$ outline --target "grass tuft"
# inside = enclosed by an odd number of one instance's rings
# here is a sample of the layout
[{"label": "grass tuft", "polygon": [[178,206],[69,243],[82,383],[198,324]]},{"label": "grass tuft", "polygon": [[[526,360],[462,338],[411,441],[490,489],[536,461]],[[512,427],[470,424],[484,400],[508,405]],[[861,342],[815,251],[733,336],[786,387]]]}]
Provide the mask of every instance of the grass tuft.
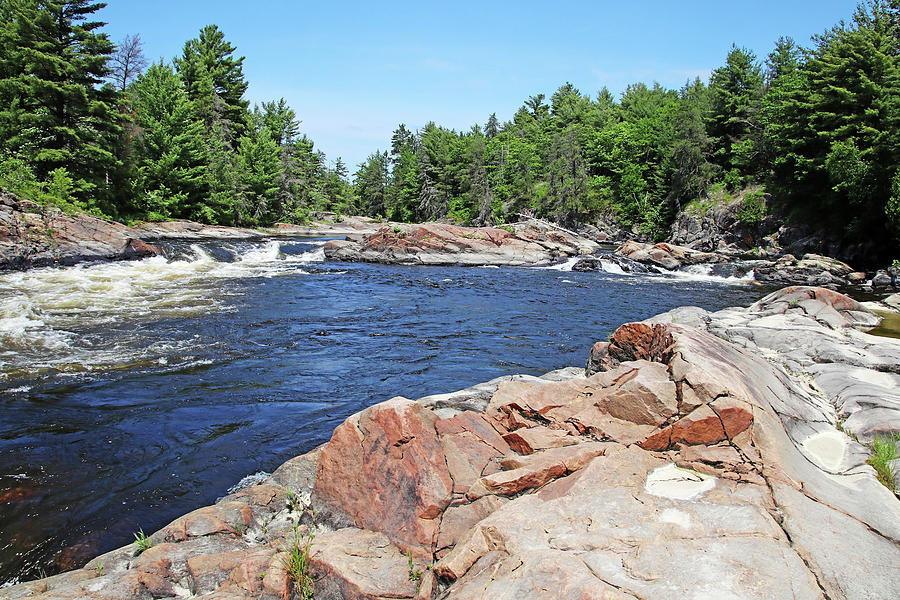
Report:
[{"label": "grass tuft", "polygon": [[872,455],[867,461],[875,470],[879,481],[894,493],[897,493],[894,480],[894,472],[890,462],[897,459],[897,442],[900,441],[900,435],[893,433],[885,437],[880,437],[876,436],[871,445]]},{"label": "grass tuft", "polygon": [[153,546],[153,541],[150,536],[148,536],[141,530],[134,534],[135,539],[136,549],[134,555],[137,556]]},{"label": "grass tuft", "polygon": [[293,583],[294,589],[301,600],[312,600],[314,592],[314,584],[310,569],[310,549],[314,536],[312,528],[308,529],[306,533],[302,534],[295,527],[293,539],[289,539],[286,547],[281,550],[287,554],[282,559],[282,565]]},{"label": "grass tuft", "polygon": [[411,551],[407,551],[408,565],[408,577],[410,581],[419,582],[421,578],[422,574],[421,570],[417,570],[414,565],[412,556]]}]

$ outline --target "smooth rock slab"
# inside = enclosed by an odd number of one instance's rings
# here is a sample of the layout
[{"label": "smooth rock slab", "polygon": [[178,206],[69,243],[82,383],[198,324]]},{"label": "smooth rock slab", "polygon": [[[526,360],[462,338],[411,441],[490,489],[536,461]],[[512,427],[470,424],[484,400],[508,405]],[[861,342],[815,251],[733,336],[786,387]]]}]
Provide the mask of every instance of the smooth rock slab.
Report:
[{"label": "smooth rock slab", "polygon": [[[408,558],[381,533],[351,528],[318,534],[310,551],[310,564],[315,581],[316,600],[378,600],[386,598],[413,598],[417,592],[417,583],[409,578]],[[425,570],[420,562],[415,568]]]}]

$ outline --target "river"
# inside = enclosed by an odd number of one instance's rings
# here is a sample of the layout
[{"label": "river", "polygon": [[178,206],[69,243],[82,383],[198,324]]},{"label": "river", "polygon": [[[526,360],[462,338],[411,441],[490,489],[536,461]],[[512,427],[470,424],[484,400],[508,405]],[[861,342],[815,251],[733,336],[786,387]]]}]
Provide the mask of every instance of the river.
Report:
[{"label": "river", "polygon": [[274,470],[279,464],[324,442],[344,417],[397,394],[412,398],[454,390],[511,373],[539,374],[567,365],[583,365],[592,343],[606,338],[618,325],[691,303],[710,309],[751,303],[767,291],[750,281],[718,279],[697,274],[644,276],[610,272],[577,273],[565,268],[470,268],[402,267],[324,262],[323,241],[298,239],[261,242],[168,243],[167,258],[0,273],[0,584],[29,579],[82,565],[91,557],[132,541],[134,531],[154,531],[183,513],[215,501],[246,475]]}]

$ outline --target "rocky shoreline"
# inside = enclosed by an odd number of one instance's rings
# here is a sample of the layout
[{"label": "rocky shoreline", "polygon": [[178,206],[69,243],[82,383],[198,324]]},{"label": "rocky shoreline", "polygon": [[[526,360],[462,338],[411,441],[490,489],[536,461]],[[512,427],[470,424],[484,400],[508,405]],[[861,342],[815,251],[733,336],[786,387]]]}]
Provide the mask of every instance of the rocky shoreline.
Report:
[{"label": "rocky shoreline", "polygon": [[46,207],[27,200],[23,200],[0,190],[0,270],[20,270],[49,266],[66,266],[95,261],[134,260],[163,254],[159,242],[172,239],[187,240],[247,240],[303,236],[330,237],[377,230],[371,219],[360,217],[348,217],[339,222],[323,221],[304,226],[281,224],[265,229],[252,229],[206,225],[187,221],[176,221],[157,223],[142,223],[132,227],[98,218],[84,213],[67,214],[55,207]]},{"label": "rocky shoreline", "polygon": [[[805,285],[879,292],[900,291],[900,265],[865,273],[835,259],[808,253],[799,257],[767,247],[741,250],[736,243],[721,245],[715,250],[696,249],[715,238],[708,225],[703,229],[704,235],[691,237],[688,247],[669,243],[654,244],[626,239],[611,253],[599,246],[616,240],[605,232],[586,227],[580,234],[534,219],[499,227],[466,227],[442,223],[409,224],[376,222],[366,217],[346,217],[336,221],[334,215],[320,215],[321,219],[308,225],[278,224],[270,228],[254,229],[205,225],[184,221],[138,224],[132,227],[83,214],[72,215],[0,192],[0,270],[72,265],[83,262],[139,259],[164,253],[161,243],[170,240],[259,240],[286,237],[343,237],[326,243],[324,251],[328,260],[406,265],[463,265],[467,266],[540,265],[580,257],[572,269],[579,271],[604,269],[603,261],[613,261],[622,272],[664,272],[705,265],[711,275],[725,277],[746,276],[751,270],[756,281],[774,286]],[[673,240],[686,237],[673,228]]]},{"label": "rocky shoreline", "polygon": [[419,225],[387,224],[374,233],[348,236],[345,240],[330,240],[324,247],[326,259],[341,261],[412,265],[448,265],[459,264],[471,266],[532,265],[552,262],[563,258],[591,254],[601,249],[597,242],[538,223],[517,223],[506,228],[482,227],[476,228],[437,223],[427,223]]},{"label": "rocky shoreline", "polygon": [[[864,291],[890,292],[900,289],[900,267],[894,266],[870,274],[855,270],[849,265],[836,259],[814,254],[806,254],[799,258],[787,253],[775,259],[762,259],[752,252],[734,253],[708,252],[666,243],[655,244],[627,241],[616,249],[613,256],[626,270],[634,270],[635,263],[652,272],[674,271],[700,265],[709,267],[710,274],[722,277],[732,277],[752,272],[756,281],[774,286],[800,285],[825,287],[833,290],[844,289],[858,289]],[[601,267],[585,259],[574,266],[574,270],[594,270]]]},{"label": "rocky shoreline", "polygon": [[884,599],[900,597],[900,500],[876,480],[864,442],[900,429],[900,341],[863,333],[881,320],[864,305],[824,288],[795,287],[777,291],[751,306],[712,313],[690,306],[642,322],[626,324],[591,349],[586,369],[568,368],[539,377],[509,376],[457,392],[418,399],[392,398],[348,418],[322,447],[288,461],[263,481],[182,517],[150,536],[152,545],[140,552],[135,543],[96,558],[82,569],[0,590],[0,598],[230,598],[287,599],[300,597],[289,568],[291,549],[309,549],[307,573],[316,599],[375,598],[813,598]]}]

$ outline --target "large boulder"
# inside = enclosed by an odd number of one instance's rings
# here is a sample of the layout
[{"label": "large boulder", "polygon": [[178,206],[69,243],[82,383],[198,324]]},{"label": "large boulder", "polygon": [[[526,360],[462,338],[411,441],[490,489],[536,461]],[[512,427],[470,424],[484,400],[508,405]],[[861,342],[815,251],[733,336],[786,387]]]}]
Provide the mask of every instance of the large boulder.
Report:
[{"label": "large boulder", "polygon": [[383,532],[404,551],[410,551],[420,554],[431,554],[436,543],[440,516],[451,500],[453,482],[435,425],[438,420],[435,414],[412,401],[399,397],[370,408],[349,418],[335,430],[331,440],[323,449],[318,459],[318,467],[312,500],[321,510],[324,518],[336,525],[348,525]]},{"label": "large boulder", "polygon": [[659,243],[654,245],[633,241],[628,241],[620,246],[616,251],[617,255],[636,262],[668,270],[675,270],[685,266],[727,262],[728,258],[722,255],[710,252],[703,252],[680,246],[664,243]]},{"label": "large boulder", "polygon": [[806,254],[799,260],[789,254],[782,257],[772,264],[758,266],[754,269],[755,279],[761,282],[778,285],[799,285],[824,287],[834,289],[860,282],[859,278],[852,267],[836,259],[814,254]]}]

